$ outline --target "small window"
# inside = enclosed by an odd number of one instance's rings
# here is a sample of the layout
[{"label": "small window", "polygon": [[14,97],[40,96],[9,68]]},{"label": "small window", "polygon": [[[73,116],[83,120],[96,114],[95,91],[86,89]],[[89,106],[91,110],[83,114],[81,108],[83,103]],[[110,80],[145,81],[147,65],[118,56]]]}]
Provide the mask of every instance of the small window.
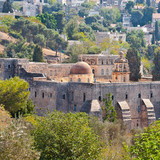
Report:
[{"label": "small window", "polygon": [[126,78],[124,77],[123,76],[123,81],[126,82]]},{"label": "small window", "polygon": [[10,67],[12,66],[8,65],[8,69],[12,68]]},{"label": "small window", "polygon": [[98,99],[99,99],[100,102],[101,100],[101,96],[100,95]]},{"label": "small window", "polygon": [[1,65],[0,63],[0,67],[1,69]]},{"label": "small window", "polygon": [[128,99],[128,94],[126,94],[125,98]]},{"label": "small window", "polygon": [[114,100],[114,96],[112,94],[112,100]]},{"label": "small window", "polygon": [[140,106],[138,106],[138,114],[140,111]]},{"label": "small window", "polygon": [[79,77],[78,82],[81,82],[81,79]]},{"label": "small window", "polygon": [[150,93],[150,97],[152,98],[153,97],[153,93]]},{"label": "small window", "polygon": [[42,98],[44,98],[44,91],[42,94]]},{"label": "small window", "polygon": [[86,96],[84,92],[83,97],[83,102],[87,101],[86,100]]},{"label": "small window", "polygon": [[104,69],[101,70],[101,75],[104,75]]},{"label": "small window", "polygon": [[102,66],[103,64],[103,59],[102,61]]},{"label": "small window", "polygon": [[95,74],[95,70],[93,69],[92,68],[92,73]]},{"label": "small window", "polygon": [[90,79],[88,77],[88,83],[90,83]]},{"label": "small window", "polygon": [[50,93],[50,98],[52,98],[52,93]]},{"label": "small window", "polygon": [[37,92],[35,92],[35,97],[37,97]]},{"label": "small window", "polygon": [[72,92],[72,102],[74,99],[74,92]]},{"label": "small window", "polygon": [[109,73],[108,69],[106,69],[106,75],[110,74]]},{"label": "small window", "polygon": [[76,105],[74,105],[74,111],[76,111]]},{"label": "small window", "polygon": [[138,97],[139,98],[141,98],[141,94],[139,92]]},{"label": "small window", "polygon": [[65,100],[65,94],[63,94],[62,98]]}]

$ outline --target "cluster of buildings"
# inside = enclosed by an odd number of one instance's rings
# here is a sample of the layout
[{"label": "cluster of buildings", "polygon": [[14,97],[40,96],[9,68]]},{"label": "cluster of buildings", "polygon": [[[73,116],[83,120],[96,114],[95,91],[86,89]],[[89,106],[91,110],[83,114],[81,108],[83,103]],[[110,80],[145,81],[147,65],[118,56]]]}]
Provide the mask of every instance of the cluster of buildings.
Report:
[{"label": "cluster of buildings", "polygon": [[116,110],[117,114],[117,118],[122,119],[129,129],[137,127],[144,127],[160,117],[160,101],[159,97],[160,93],[160,82],[129,82],[129,76],[130,72],[127,59],[124,59],[123,52],[119,52],[119,56],[107,54],[91,55],[79,55],[79,62],[71,64],[53,64],[34,62],[30,62],[26,59],[0,58],[0,78],[3,80],[16,76],[26,80],[29,84],[30,97],[36,106],[36,110],[37,114],[42,115],[48,111],[59,110],[65,112],[85,112],[102,118],[102,107],[104,106],[103,99],[106,98],[106,94],[111,93],[112,95],[112,103]]}]

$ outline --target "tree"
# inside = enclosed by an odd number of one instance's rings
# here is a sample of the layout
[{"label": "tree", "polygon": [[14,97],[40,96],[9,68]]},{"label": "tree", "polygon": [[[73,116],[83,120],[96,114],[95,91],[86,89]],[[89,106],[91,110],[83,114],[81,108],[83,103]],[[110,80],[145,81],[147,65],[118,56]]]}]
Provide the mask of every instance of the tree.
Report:
[{"label": "tree", "polygon": [[150,1],[150,0],[146,0],[146,3],[149,8],[151,4]]},{"label": "tree", "polygon": [[125,11],[126,10],[129,12],[127,13],[131,13],[131,12],[134,7],[134,2],[132,1],[128,1],[125,7]]},{"label": "tree", "polygon": [[95,16],[89,16],[85,18],[85,23],[89,25],[90,25],[95,22],[97,22],[97,20]]},{"label": "tree", "polygon": [[152,44],[155,44],[156,39],[155,38],[155,31],[153,31],[152,36],[152,40],[151,38]]},{"label": "tree", "polygon": [[105,121],[106,120],[112,122],[114,122],[115,121],[117,116],[114,106],[112,106],[112,97],[111,93],[107,94],[106,93],[106,98],[103,99],[103,101],[105,104],[105,105],[102,109],[104,110],[105,114],[103,120]]},{"label": "tree", "polygon": [[160,3],[159,1],[158,6],[157,12],[160,13]]},{"label": "tree", "polygon": [[156,21],[155,24],[155,40],[158,41],[159,41],[159,30],[158,21]]},{"label": "tree", "polygon": [[141,61],[139,55],[138,57],[138,53],[136,49],[134,48],[130,48],[127,52],[126,59],[127,57],[129,65],[130,71],[130,80],[135,81],[139,81],[137,80],[141,78],[140,69]]},{"label": "tree", "polygon": [[87,17],[89,13],[89,11],[84,8],[83,8],[79,10],[78,15],[81,17]]},{"label": "tree", "polygon": [[133,141],[134,144],[129,148],[129,151],[132,157],[134,157],[134,159],[141,159],[145,160],[150,159],[156,160],[160,159],[160,149],[159,151],[160,145],[160,121],[156,121],[147,128],[145,128],[143,132],[138,135],[136,135]]},{"label": "tree", "polygon": [[136,27],[136,26],[141,24],[141,21],[143,17],[143,13],[142,12],[138,10],[135,10],[131,12],[131,21],[134,27]]},{"label": "tree", "polygon": [[52,5],[44,5],[43,8],[42,12],[44,13],[49,12],[47,13],[52,14],[52,12],[58,12],[63,10],[63,8],[62,3],[55,3]]},{"label": "tree", "polygon": [[160,78],[160,47],[158,47],[155,51],[154,55],[154,59],[153,60],[154,66],[152,72],[153,80],[156,81],[158,80],[159,82]]},{"label": "tree", "polygon": [[26,90],[30,87],[29,86],[28,83],[25,81],[17,77],[15,77],[4,81],[0,80],[0,103],[4,105],[5,110],[9,111],[12,115],[13,116],[19,112],[21,112],[21,113],[27,109],[27,102],[29,95],[29,91]]},{"label": "tree", "polygon": [[140,4],[144,4],[144,0],[136,0],[136,3]]},{"label": "tree", "polygon": [[3,6],[2,12],[5,13],[9,13],[7,12],[13,13],[13,10],[11,5],[10,0],[6,0],[3,5]]},{"label": "tree", "polygon": [[49,114],[44,118],[37,120],[37,124],[33,134],[34,136],[35,143],[35,147],[41,152],[40,159],[46,160],[49,159],[78,159],[76,160],[85,159],[98,159],[101,152],[101,148],[100,144],[98,140],[98,137],[89,126],[89,118],[87,114],[83,113],[64,113],[56,111]]},{"label": "tree", "polygon": [[44,62],[43,58],[43,54],[42,49],[39,45],[36,45],[34,49],[33,57],[33,61],[36,62]]}]

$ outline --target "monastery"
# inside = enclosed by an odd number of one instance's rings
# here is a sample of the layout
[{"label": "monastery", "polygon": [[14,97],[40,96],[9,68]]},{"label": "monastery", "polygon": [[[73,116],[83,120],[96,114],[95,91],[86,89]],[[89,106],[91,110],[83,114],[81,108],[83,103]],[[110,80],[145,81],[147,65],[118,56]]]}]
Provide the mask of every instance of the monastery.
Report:
[{"label": "monastery", "polygon": [[108,93],[112,93],[112,103],[116,110],[117,114],[117,118],[122,119],[129,129],[137,127],[143,127],[147,126],[152,122],[160,117],[160,82],[130,82],[129,79],[130,72],[127,59],[124,56],[122,51],[118,55],[103,54],[93,55],[79,55],[79,62],[72,64],[67,63],[63,64],[53,64],[34,62],[30,62],[26,59],[6,58],[0,58],[0,78],[3,80],[16,76],[25,79],[29,84],[30,97],[36,106],[36,110],[39,115],[43,115],[45,112],[50,111],[59,110],[65,112],[79,112],[81,111],[101,117],[102,116],[103,98],[105,98]]}]

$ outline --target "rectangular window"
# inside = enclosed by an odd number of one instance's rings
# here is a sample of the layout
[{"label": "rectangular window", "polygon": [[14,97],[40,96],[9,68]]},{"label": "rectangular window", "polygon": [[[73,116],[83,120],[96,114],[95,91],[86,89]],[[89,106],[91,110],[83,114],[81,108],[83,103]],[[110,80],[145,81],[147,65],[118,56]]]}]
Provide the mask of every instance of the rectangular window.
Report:
[{"label": "rectangular window", "polygon": [[50,93],[50,98],[52,98],[52,93]]},{"label": "rectangular window", "polygon": [[37,92],[35,92],[35,97],[37,97]]},{"label": "rectangular window", "polygon": [[44,98],[44,91],[42,94],[42,98]]},{"label": "rectangular window", "polygon": [[74,105],[74,111],[76,111],[76,105]]},{"label": "rectangular window", "polygon": [[8,69],[12,68],[10,67],[12,66],[8,65]]},{"label": "rectangular window", "polygon": [[63,94],[62,99],[66,100],[65,99],[65,94]]},{"label": "rectangular window", "polygon": [[83,102],[87,101],[86,100],[86,96],[84,92],[83,97]]}]

